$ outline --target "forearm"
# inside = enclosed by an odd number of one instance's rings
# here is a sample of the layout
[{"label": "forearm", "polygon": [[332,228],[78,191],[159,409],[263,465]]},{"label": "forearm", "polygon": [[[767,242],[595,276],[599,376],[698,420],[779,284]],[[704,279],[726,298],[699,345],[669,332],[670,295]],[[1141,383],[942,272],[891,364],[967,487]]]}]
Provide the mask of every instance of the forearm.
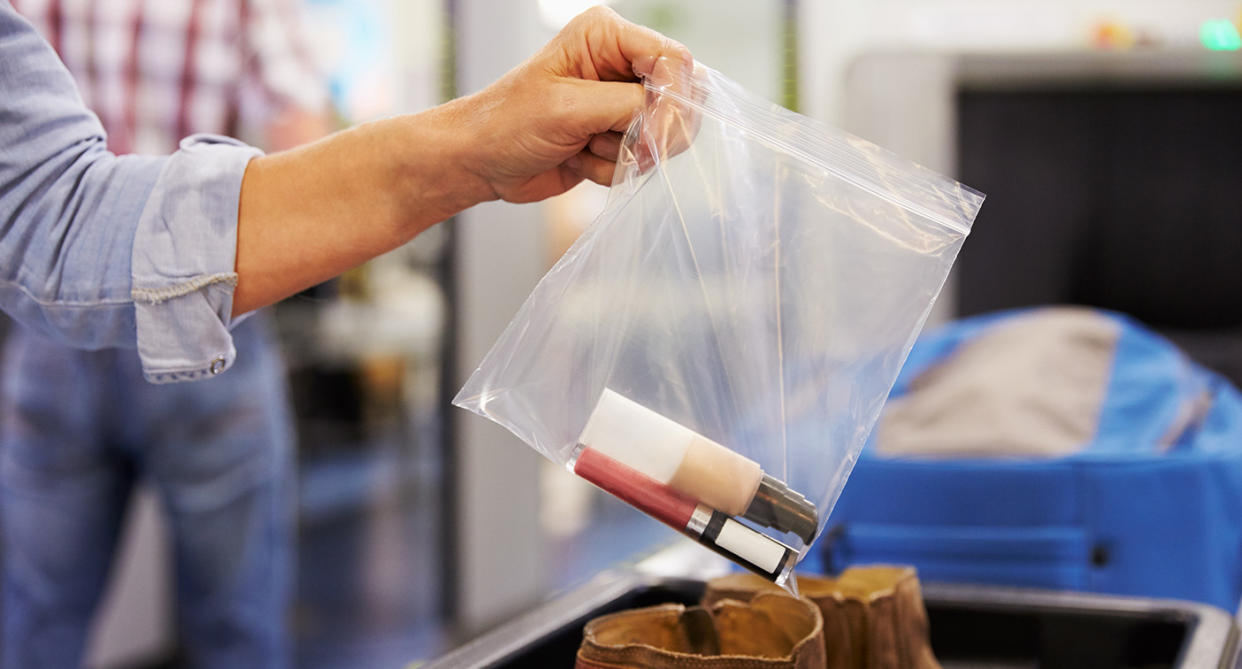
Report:
[{"label": "forearm", "polygon": [[239,277],[232,308],[235,316],[271,303],[337,275],[377,255],[404,244],[421,231],[480,201],[495,198],[495,192],[468,170],[467,137],[463,137],[462,102],[454,102],[422,113],[362,125],[306,146],[252,160],[243,178],[239,211],[236,269]]}]

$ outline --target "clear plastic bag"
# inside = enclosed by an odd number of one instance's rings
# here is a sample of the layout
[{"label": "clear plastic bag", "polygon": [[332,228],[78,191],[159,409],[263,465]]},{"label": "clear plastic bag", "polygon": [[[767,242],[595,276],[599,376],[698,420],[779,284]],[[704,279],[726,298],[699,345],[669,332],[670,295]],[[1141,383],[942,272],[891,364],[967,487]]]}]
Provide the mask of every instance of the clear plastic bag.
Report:
[{"label": "clear plastic bag", "polygon": [[786,586],[790,572],[824,525],[983,200],[984,195],[874,145],[764,101],[701,64],[658,85],[647,81],[647,104],[626,133],[607,207],[538,285],[453,402],[497,422],[545,456],[748,568]]}]

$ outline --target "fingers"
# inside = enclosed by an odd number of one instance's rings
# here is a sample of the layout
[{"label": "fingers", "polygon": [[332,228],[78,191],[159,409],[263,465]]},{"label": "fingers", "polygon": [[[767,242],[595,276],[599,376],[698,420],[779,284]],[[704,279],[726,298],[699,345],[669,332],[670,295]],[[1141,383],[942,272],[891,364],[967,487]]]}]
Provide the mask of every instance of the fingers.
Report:
[{"label": "fingers", "polygon": [[[702,118],[698,105],[702,103],[706,92],[706,73],[699,68],[682,74],[671,86],[657,86],[644,108],[642,122],[642,134],[644,141],[639,142],[636,148],[637,160],[641,171],[646,171],[651,165],[681,153],[690,147],[698,133]],[[658,83],[654,76],[651,83]]]},{"label": "fingers", "polygon": [[[673,94],[684,99],[695,99],[695,62],[686,47],[654,31],[628,22],[607,7],[596,7],[575,18],[550,45],[551,60],[543,60],[552,74],[573,81],[579,89],[572,104],[560,106],[564,113],[559,123],[579,137],[590,138],[582,155],[583,176],[599,183],[608,183],[622,143],[621,134],[649,100],[643,87],[629,82],[643,78],[658,91]],[[644,111],[645,132],[654,134],[656,151],[661,159],[680,152],[689,145],[697,131],[697,114],[667,96],[659,95],[655,108]]]},{"label": "fingers", "polygon": [[[477,153],[478,172],[505,201],[530,201],[558,194],[583,179],[610,185],[622,144],[622,137],[652,94],[638,80],[643,77],[661,93],[682,93],[693,69],[693,59],[685,47],[649,29],[629,23],[607,8],[594,8],[575,19],[553,40],[529,61],[477,95],[470,97],[479,112],[463,116],[481,130],[474,143],[481,147],[507,148]],[[652,116],[663,136],[674,133],[673,120]],[[660,146],[678,146],[674,137]],[[489,113],[494,109],[504,109],[504,113]]]},{"label": "fingers", "polygon": [[600,183],[610,183],[613,165],[618,158],[624,139],[624,132],[642,109],[643,136],[649,139],[638,143],[636,156],[643,171],[659,162],[682,152],[692,144],[700,122],[699,114],[684,101],[665,95],[657,95],[650,99],[642,85],[630,83],[570,80],[571,93],[561,99],[559,105],[564,114],[557,122],[562,127],[572,129],[573,135],[589,138],[579,155],[604,160],[606,166],[590,161],[596,167],[578,172],[584,177]]},{"label": "fingers", "polygon": [[562,116],[561,122],[584,138],[588,136],[613,131],[625,131],[643,104],[645,96],[643,87],[636,83],[604,82],[575,79],[566,81],[573,89],[558,102]]},{"label": "fingers", "polygon": [[565,166],[575,175],[605,186],[611,185],[615,169],[615,162],[602,158],[588,150],[583,150],[566,161]]},{"label": "fingers", "polygon": [[[571,88],[555,104],[562,112],[555,124],[586,142],[585,153],[609,163],[609,168],[599,167],[597,172],[582,172],[583,176],[599,183],[607,183],[611,176],[611,164],[617,160],[624,138],[624,134],[641,110],[643,140],[635,150],[643,169],[685,151],[693,142],[702,119],[688,99],[697,99],[696,92],[701,92],[694,74],[667,88],[662,88],[651,97],[640,84],[569,79],[562,82]],[[676,92],[678,97],[667,94]]]},{"label": "fingers", "polygon": [[604,159],[615,162],[618,158],[620,153],[620,149],[624,136],[621,132],[614,131],[596,135],[592,138],[588,144],[588,148],[592,154]]},{"label": "fingers", "polygon": [[561,74],[605,81],[634,81],[641,76],[649,76],[655,71],[658,60],[662,58],[683,68],[693,68],[693,58],[685,46],[652,30],[626,21],[614,11],[604,6],[597,6],[578,16],[563,29],[557,39],[568,62],[562,63],[566,68]]}]

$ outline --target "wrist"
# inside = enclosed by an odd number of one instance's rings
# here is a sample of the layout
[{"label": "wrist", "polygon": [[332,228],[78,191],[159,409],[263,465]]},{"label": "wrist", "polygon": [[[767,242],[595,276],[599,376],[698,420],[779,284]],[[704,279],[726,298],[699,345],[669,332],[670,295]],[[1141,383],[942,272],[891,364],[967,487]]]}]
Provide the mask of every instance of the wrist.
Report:
[{"label": "wrist", "polygon": [[394,189],[405,201],[402,207],[411,223],[417,218],[423,221],[415,233],[476,204],[499,198],[496,192],[480,172],[477,148],[480,140],[470,127],[472,120],[468,115],[467,105],[455,100],[423,112],[392,119],[398,128],[397,136],[391,145],[398,149]]}]

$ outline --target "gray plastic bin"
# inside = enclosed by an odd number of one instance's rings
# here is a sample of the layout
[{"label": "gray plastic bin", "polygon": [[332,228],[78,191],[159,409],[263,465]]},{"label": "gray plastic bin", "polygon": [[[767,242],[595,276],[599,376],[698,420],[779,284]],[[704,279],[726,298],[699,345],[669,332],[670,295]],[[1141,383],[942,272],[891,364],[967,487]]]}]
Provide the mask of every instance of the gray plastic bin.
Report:
[{"label": "gray plastic bin", "polygon": [[[924,595],[929,615],[933,648],[945,669],[1030,669],[1034,668],[1079,669],[1132,668],[1231,669],[1238,662],[1236,622],[1226,613],[1213,607],[1189,602],[978,586],[924,584]],[[424,669],[460,669],[468,667],[572,667],[584,624],[592,618],[610,612],[668,602],[693,603],[702,595],[702,581],[652,578],[629,572],[605,572],[585,585],[548,602],[430,663]]]}]

